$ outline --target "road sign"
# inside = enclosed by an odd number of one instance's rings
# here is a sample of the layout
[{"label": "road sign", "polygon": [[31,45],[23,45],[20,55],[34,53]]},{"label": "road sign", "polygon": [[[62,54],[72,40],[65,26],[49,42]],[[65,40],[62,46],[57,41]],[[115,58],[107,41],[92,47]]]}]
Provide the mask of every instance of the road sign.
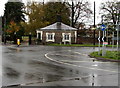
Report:
[{"label": "road sign", "polygon": [[108,45],[108,42],[103,42],[104,45]]},{"label": "road sign", "polygon": [[103,23],[101,26],[101,30],[103,31],[107,28],[106,27]]}]

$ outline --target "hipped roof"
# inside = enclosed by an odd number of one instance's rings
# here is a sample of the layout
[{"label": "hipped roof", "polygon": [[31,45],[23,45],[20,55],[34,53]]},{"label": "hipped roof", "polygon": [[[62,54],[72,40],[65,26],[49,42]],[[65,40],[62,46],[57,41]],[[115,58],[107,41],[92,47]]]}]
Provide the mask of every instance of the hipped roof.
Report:
[{"label": "hipped roof", "polygon": [[55,23],[50,25],[43,28],[40,28],[40,30],[77,30],[77,29],[69,26],[61,22],[57,22]]}]

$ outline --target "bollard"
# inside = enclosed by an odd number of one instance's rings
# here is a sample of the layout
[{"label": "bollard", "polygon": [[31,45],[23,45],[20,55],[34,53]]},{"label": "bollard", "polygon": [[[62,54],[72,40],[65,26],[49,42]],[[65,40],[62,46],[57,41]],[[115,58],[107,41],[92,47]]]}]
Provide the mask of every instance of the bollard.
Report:
[{"label": "bollard", "polygon": [[19,48],[20,43],[20,39],[17,39],[17,44]]}]

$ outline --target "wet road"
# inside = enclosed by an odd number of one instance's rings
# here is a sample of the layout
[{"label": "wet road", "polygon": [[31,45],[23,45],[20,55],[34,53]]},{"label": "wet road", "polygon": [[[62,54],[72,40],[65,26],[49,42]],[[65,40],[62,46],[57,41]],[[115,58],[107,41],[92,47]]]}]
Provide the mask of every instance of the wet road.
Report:
[{"label": "wet road", "polygon": [[90,58],[88,55],[90,52],[99,50],[97,49],[99,48],[85,47],[63,47],[43,46],[36,46],[20,47],[16,47],[12,46],[4,47],[3,45],[2,50],[2,55],[3,71],[2,84],[3,86],[10,85],[21,84],[25,85],[45,86],[117,86],[118,84],[118,63],[110,62],[93,61],[94,58]]},{"label": "wet road", "polygon": [[2,46],[0,44],[0,88],[2,85]]}]

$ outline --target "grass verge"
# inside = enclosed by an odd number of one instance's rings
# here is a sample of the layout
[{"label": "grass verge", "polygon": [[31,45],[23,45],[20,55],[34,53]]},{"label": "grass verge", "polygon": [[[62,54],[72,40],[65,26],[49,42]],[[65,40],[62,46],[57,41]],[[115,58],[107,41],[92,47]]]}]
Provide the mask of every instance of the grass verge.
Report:
[{"label": "grass verge", "polygon": [[120,52],[116,51],[106,51],[106,55],[104,56],[102,56],[102,51],[100,51],[100,55],[98,55],[98,52],[92,52],[90,55],[90,56],[95,57],[99,57],[107,59],[118,60],[120,60]]},{"label": "grass verge", "polygon": [[[95,47],[93,46],[98,47],[98,45],[86,44],[48,44],[46,45],[53,46],[73,46],[77,47],[77,46],[90,47]],[[107,47],[112,47],[112,45],[107,45]],[[100,45],[101,47],[103,46],[101,45]],[[116,47],[116,45],[113,46]]]}]

